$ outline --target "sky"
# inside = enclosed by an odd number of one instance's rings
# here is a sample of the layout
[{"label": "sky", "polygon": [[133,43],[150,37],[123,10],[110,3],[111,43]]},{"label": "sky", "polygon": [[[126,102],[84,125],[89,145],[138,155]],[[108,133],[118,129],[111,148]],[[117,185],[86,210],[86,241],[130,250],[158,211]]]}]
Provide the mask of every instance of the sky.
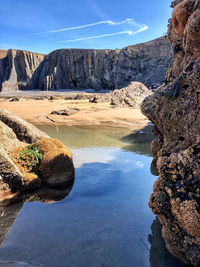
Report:
[{"label": "sky", "polygon": [[168,21],[171,16],[172,9],[170,8],[171,0],[114,0],[19,0],[0,0],[0,49],[21,49],[46,54],[54,50],[64,48],[119,49],[127,46],[152,40],[166,34]]}]

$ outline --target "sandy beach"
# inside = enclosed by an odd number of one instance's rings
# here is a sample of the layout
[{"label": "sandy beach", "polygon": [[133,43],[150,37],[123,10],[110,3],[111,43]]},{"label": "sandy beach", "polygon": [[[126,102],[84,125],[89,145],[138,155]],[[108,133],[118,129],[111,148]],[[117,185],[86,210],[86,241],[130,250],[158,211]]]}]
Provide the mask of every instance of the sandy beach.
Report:
[{"label": "sandy beach", "polygon": [[[18,116],[34,124],[51,124],[66,125],[70,126],[75,125],[104,125],[109,126],[128,127],[136,129],[140,129],[146,126],[149,121],[147,119],[141,112],[139,109],[123,108],[114,107],[107,103],[90,103],[88,99],[78,100],[68,100],[60,99],[56,100],[42,99],[34,99],[20,98],[19,101],[15,101],[11,102],[9,98],[0,98],[0,108],[5,109]],[[78,112],[69,116],[57,115],[50,114],[53,111],[68,109],[72,108],[77,108],[80,110]]]}]

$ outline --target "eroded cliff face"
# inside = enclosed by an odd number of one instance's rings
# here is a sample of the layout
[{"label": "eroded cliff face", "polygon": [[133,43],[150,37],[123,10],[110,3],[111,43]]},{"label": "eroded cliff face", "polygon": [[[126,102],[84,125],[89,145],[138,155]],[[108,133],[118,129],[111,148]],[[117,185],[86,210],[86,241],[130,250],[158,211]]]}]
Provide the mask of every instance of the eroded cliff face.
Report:
[{"label": "eroded cliff face", "polygon": [[167,247],[172,254],[186,263],[192,264],[196,266],[200,266],[200,104],[200,10],[199,1],[191,0],[177,0],[172,3],[173,10],[172,18],[169,22],[168,38],[172,45],[174,50],[173,65],[167,70],[166,84],[158,89],[154,94],[145,99],[142,105],[142,112],[154,123],[154,133],[155,139],[152,143],[152,152],[159,171],[159,177],[155,183],[149,204],[152,210],[158,217],[162,225],[162,234],[166,242]]},{"label": "eroded cliff face", "polygon": [[26,51],[20,50],[9,50],[6,52],[5,50],[1,50],[0,57],[0,90],[3,91],[12,91],[16,90],[31,89],[30,84],[32,84],[31,80],[32,76],[36,76],[41,63],[44,59],[44,55],[42,55]]},{"label": "eroded cliff face", "polygon": [[89,88],[100,89],[112,89],[121,88],[128,85],[132,81],[138,81],[143,83],[149,87],[156,87],[164,81],[167,68],[171,61],[172,51],[170,44],[164,36],[155,40],[145,43],[127,47],[120,50],[100,50],[78,49],[64,49],[53,51],[49,55],[45,56],[25,51],[8,50],[6,57],[4,52],[0,53],[0,87],[2,91],[28,89],[54,90],[59,89],[85,89]]}]

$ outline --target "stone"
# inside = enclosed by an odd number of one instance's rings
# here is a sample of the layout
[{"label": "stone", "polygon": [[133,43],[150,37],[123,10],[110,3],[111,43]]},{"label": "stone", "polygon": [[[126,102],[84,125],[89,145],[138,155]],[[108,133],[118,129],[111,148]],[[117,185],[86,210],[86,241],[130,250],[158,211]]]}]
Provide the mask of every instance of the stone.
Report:
[{"label": "stone", "polygon": [[12,129],[16,135],[19,140],[23,142],[30,143],[31,143],[35,142],[43,137],[48,137],[45,133],[39,130],[31,124],[22,119],[15,115],[3,109],[0,109],[0,121]]},{"label": "stone", "polygon": [[[0,206],[4,206],[25,200],[25,192],[31,191],[44,186],[45,185],[61,189],[74,179],[74,169],[72,155],[68,148],[58,140],[49,138],[46,134],[40,131],[35,127],[16,116],[2,109],[0,111],[0,137],[1,141],[0,156]],[[59,196],[63,195],[63,193],[55,193]]]},{"label": "stone", "polygon": [[78,112],[80,110],[77,108],[69,108],[67,109],[55,111],[52,111],[51,113],[52,115],[56,115],[69,116],[74,114]]},{"label": "stone", "polygon": [[43,155],[43,158],[39,167],[39,172],[40,170],[42,180],[44,180],[47,185],[53,187],[58,188],[63,187],[63,186],[68,184],[68,182],[74,179],[75,172],[72,157],[71,151],[62,143],[59,140],[55,139],[46,138],[39,140],[36,144],[37,146],[40,150]]},{"label": "stone", "polygon": [[8,101],[12,102],[16,102],[19,101],[19,98],[17,97],[13,98],[12,98]]},{"label": "stone", "polygon": [[111,105],[121,107],[128,107],[135,108],[135,109],[140,107],[140,105],[146,96],[151,95],[151,91],[147,90],[149,89],[141,83],[139,82],[131,82],[128,86],[121,89],[117,89],[108,93],[94,95],[94,97],[90,99],[90,102],[94,103],[105,102],[109,102]]}]

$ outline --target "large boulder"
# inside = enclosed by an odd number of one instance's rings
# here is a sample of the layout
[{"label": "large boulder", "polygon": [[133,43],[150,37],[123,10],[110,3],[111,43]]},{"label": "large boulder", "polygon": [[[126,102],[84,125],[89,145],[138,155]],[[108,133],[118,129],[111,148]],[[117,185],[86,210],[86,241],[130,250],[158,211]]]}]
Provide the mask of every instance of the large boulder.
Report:
[{"label": "large boulder", "polygon": [[32,125],[12,114],[0,108],[0,136],[1,140],[0,157],[0,206],[18,201],[23,199],[21,192],[38,188],[44,185],[63,189],[74,177],[74,169],[72,155],[68,148],[58,140],[49,138],[49,136],[42,132]]},{"label": "large boulder", "polygon": [[59,140],[55,139],[45,138],[47,139],[42,139],[37,142],[36,144],[37,146],[40,150],[43,155],[43,158],[39,167],[39,170],[41,174],[41,178],[46,182],[46,184],[52,187],[57,187],[59,188],[65,186],[69,181],[73,179],[75,174],[73,165],[72,154],[70,150],[61,142]]},{"label": "large boulder", "polygon": [[159,172],[159,177],[154,184],[153,192],[150,198],[149,204],[152,210],[158,217],[162,225],[162,234],[166,242],[166,246],[173,255],[188,264],[192,264],[196,266],[200,266],[200,104],[200,91],[199,87],[200,75],[200,10],[199,1],[191,0],[177,0],[172,3],[173,11],[172,16],[172,20],[169,21],[168,38],[172,45],[174,50],[174,54],[173,63],[167,71],[166,80],[166,84],[158,89],[155,93],[144,100],[142,106],[142,111],[153,123],[155,140],[152,145],[152,150]]}]

